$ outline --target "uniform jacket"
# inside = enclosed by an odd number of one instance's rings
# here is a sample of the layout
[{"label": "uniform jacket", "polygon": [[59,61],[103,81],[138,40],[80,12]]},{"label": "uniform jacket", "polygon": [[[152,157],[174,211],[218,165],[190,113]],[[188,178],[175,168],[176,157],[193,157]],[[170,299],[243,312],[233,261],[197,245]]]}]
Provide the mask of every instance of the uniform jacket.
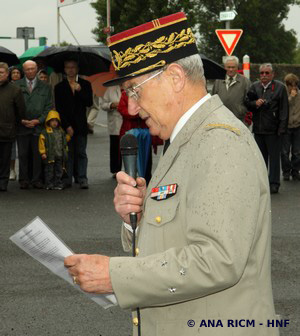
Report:
[{"label": "uniform jacket", "polygon": [[22,125],[18,129],[18,134],[32,134],[38,135],[42,130],[48,113],[51,109],[53,104],[52,99],[51,87],[38,79],[34,88],[32,92],[30,93],[27,87],[26,79],[25,77],[15,82],[22,90],[25,101],[26,108],[25,119],[28,120],[39,119],[40,124],[33,128],[28,128]]},{"label": "uniform jacket", "polygon": [[[110,274],[113,288],[119,304],[122,308],[141,309],[142,336],[174,336],[207,335],[238,336],[278,335],[277,328],[265,328],[257,323],[266,323],[268,319],[275,319],[270,275],[271,241],[271,220],[269,186],[265,164],[251,134],[241,122],[223,105],[218,96],[215,95],[204,103],[188,121],[177,135],[165,154],[161,158],[147,190],[144,203],[143,214],[138,231],[139,257],[114,257],[110,259]],[[178,185],[176,194],[159,202],[151,198],[152,187],[174,184]],[[228,319],[254,319],[257,326],[249,328],[226,328]],[[199,328],[200,320],[219,320],[223,321],[224,328]],[[123,228],[123,246],[129,250],[131,236],[127,230]],[[193,328],[187,326],[187,320],[194,320],[196,324]],[[136,326],[133,335],[137,335]]]},{"label": "uniform jacket", "polygon": [[[259,80],[251,85],[246,97],[245,103],[248,108],[253,114],[252,120],[253,122],[253,132],[257,134],[281,134],[286,132],[288,122],[289,110],[288,96],[284,84],[276,80],[272,80],[266,91]],[[260,98],[267,100],[263,105],[258,108],[256,106],[256,100]]]},{"label": "uniform jacket", "polygon": [[25,104],[22,92],[19,87],[7,81],[0,86],[0,141],[13,141],[16,136],[16,130],[22,119],[24,119],[25,113]]},{"label": "uniform jacket", "polygon": [[244,120],[247,110],[246,106],[244,105],[244,101],[248,90],[251,84],[250,80],[243,76],[237,73],[236,79],[230,86],[227,91],[225,80],[216,79],[212,90],[212,94],[218,94],[222,101],[225,106],[239,119],[244,122]]},{"label": "uniform jacket", "polygon": [[[41,155],[43,154],[47,154],[47,162],[50,163],[55,162],[55,153],[54,148],[55,144],[54,140],[53,131],[52,127],[48,124],[51,119],[58,119],[59,123],[61,122],[60,117],[57,111],[51,110],[48,114],[48,115],[45,122],[45,129],[43,129],[39,137],[39,151]],[[59,125],[58,127],[61,134],[63,150],[62,156],[63,160],[63,162],[67,162],[68,155],[68,151],[67,140],[68,142],[70,140],[70,136],[65,134],[65,133],[61,126]]]},{"label": "uniform jacket", "polygon": [[93,96],[91,84],[87,81],[79,77],[77,82],[81,85],[81,90],[77,91],[73,94],[72,90],[67,79],[65,79],[61,82],[56,85],[54,89],[55,95],[55,103],[56,109],[59,113],[61,117],[62,123],[63,128],[66,129],[70,126],[72,126],[75,135],[87,135],[88,133],[87,118],[86,113],[87,107],[93,106]]},{"label": "uniform jacket", "polygon": [[107,112],[107,119],[108,133],[111,135],[119,135],[123,119],[121,115],[117,109],[110,109],[111,103],[117,103],[120,101],[121,95],[121,91],[119,87],[120,86],[111,86],[113,87],[108,87],[103,97],[101,104],[101,108],[105,111]]}]

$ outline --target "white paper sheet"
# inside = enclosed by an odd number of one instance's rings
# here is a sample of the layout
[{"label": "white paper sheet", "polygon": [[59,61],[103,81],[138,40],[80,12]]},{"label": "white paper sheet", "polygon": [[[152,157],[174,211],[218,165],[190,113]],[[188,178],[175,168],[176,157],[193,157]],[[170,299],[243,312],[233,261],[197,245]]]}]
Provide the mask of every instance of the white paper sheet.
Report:
[{"label": "white paper sheet", "polygon": [[37,217],[28,224],[10,237],[10,240],[16,244],[20,248],[53,272],[55,274],[63,279],[101,306],[105,309],[118,304],[114,294],[90,294],[81,290],[79,286],[74,284],[72,279],[64,265],[64,258],[73,254],[74,254],[56,234],[38,217]]}]

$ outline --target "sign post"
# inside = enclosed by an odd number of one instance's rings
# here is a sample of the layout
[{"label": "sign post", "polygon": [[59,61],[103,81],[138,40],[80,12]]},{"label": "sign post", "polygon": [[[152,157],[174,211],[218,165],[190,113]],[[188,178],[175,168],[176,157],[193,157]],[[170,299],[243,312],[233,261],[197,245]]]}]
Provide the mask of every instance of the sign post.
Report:
[{"label": "sign post", "polygon": [[28,48],[28,40],[31,39],[35,39],[35,31],[34,27],[18,27],[17,30],[17,38],[19,38],[24,39],[25,43],[25,52]]}]

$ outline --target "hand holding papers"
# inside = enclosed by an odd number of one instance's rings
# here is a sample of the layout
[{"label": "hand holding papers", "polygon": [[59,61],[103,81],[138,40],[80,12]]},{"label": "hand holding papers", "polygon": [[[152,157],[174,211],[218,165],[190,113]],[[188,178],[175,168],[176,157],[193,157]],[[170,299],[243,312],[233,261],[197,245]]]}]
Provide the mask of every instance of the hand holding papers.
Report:
[{"label": "hand holding papers", "polygon": [[111,294],[90,294],[82,291],[79,286],[73,283],[73,279],[69,274],[67,270],[64,266],[64,258],[74,254],[49,227],[37,216],[34,220],[21,229],[9,239],[32,257],[41,263],[55,274],[63,279],[79,290],[104,308],[108,308],[114,305],[117,305],[117,301],[115,295]]}]

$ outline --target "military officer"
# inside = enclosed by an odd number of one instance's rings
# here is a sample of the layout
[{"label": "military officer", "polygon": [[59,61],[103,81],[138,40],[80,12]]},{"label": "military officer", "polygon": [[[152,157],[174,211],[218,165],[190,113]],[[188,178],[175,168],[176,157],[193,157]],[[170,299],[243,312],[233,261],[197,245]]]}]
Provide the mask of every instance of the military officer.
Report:
[{"label": "military officer", "polygon": [[[129,114],[138,114],[144,119],[152,135],[156,135],[171,144],[161,158],[148,187],[142,178],[133,179],[124,172],[118,172],[114,200],[115,208],[123,220],[122,231],[122,241],[125,250],[131,250],[132,240],[129,213],[136,212],[138,216],[138,257],[110,257],[99,255],[73,255],[64,260],[70,274],[84,291],[95,293],[114,293],[120,306],[133,311],[133,334],[147,336],[222,335],[278,335],[278,329],[266,327],[267,321],[275,319],[270,273],[271,233],[270,199],[267,173],[263,159],[249,131],[223,104],[217,95],[212,97],[206,92],[203,65],[184,13],[176,13],[110,37],[108,41],[113,57],[113,63],[119,78],[111,81],[105,85],[122,84],[129,98]],[[250,328],[234,328],[229,324],[230,320],[254,320]],[[215,327],[205,327],[209,320]]]}]

